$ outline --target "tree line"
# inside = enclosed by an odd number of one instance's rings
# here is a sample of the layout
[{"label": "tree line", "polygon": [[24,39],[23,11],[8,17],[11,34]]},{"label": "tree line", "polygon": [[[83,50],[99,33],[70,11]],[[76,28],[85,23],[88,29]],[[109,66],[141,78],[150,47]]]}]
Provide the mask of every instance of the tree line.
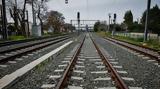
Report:
[{"label": "tree line", "polygon": [[[136,20],[138,21],[133,21],[133,14],[131,10],[127,10],[129,11],[126,11],[124,17],[124,21],[120,24],[116,24],[116,28],[115,26],[116,31],[120,31],[135,32],[144,32],[145,23],[146,17],[146,9],[143,13],[141,18],[139,19]],[[160,36],[160,7],[159,9],[158,5],[153,6],[150,10],[149,15],[148,30],[149,32],[157,34]],[[94,26],[94,31],[97,31],[101,29],[97,29],[102,25],[104,25],[99,23],[101,22],[96,22]],[[113,24],[110,24],[110,32],[113,28],[114,30],[114,28]]]}]

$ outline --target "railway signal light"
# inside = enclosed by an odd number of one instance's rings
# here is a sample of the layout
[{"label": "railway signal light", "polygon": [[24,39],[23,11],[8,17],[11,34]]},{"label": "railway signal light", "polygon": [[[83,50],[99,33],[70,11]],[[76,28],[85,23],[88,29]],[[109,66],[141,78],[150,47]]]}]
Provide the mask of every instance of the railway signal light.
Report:
[{"label": "railway signal light", "polygon": [[68,0],[65,0],[65,4],[68,4]]},{"label": "railway signal light", "polygon": [[114,27],[112,31],[112,35],[113,37],[116,30],[116,24],[115,26],[116,22],[116,20],[117,16],[116,13],[114,13],[114,17],[113,21],[114,23]]},{"label": "railway signal light", "polygon": [[114,15],[114,19],[116,19],[117,15],[116,17],[116,12]]},{"label": "railway signal light", "polygon": [[80,12],[77,12],[77,18],[79,21],[80,17]]}]

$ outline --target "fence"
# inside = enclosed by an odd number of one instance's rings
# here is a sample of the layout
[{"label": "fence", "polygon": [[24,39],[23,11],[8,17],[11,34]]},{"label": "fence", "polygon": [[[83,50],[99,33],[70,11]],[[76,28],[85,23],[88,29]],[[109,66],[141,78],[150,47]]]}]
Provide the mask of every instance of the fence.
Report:
[{"label": "fence", "polygon": [[[128,37],[133,38],[143,38],[144,37],[144,33],[128,33],[120,32],[116,32],[115,35],[120,36]],[[160,41],[160,37],[158,37],[158,34],[154,34],[150,33],[148,35],[148,39],[159,39]]]}]

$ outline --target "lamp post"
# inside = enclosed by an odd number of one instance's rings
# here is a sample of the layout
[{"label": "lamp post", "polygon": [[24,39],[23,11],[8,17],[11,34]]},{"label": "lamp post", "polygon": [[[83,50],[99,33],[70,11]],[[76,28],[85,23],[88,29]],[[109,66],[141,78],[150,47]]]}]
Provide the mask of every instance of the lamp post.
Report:
[{"label": "lamp post", "polygon": [[144,42],[146,42],[148,38],[147,39],[148,35],[148,25],[149,17],[149,13],[151,2],[151,0],[148,0],[147,5],[146,18],[145,25],[144,38]]}]

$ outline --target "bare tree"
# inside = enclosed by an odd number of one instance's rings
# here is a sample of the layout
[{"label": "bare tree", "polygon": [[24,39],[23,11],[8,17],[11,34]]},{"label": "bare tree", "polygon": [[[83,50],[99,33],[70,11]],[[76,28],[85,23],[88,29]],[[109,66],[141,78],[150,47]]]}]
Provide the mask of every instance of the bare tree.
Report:
[{"label": "bare tree", "polygon": [[8,6],[10,7],[8,7],[10,14],[10,15],[13,19],[14,21],[15,31],[18,32],[19,32],[20,28],[19,30],[18,21],[18,13],[17,4],[17,0],[15,0],[15,2],[12,1],[14,0],[7,0],[7,2],[9,5]]},{"label": "bare tree", "polygon": [[[14,21],[15,28],[17,31],[21,31],[19,33],[22,35],[26,36],[25,24],[26,20],[25,17],[26,19],[26,5],[28,1],[29,0],[22,0],[24,1],[21,0],[21,2],[17,2],[17,0],[7,0],[9,12],[10,12],[10,16],[12,17]],[[23,5],[22,8],[19,8],[18,5]],[[20,29],[19,26],[18,25],[20,25]]]},{"label": "bare tree", "polygon": [[41,28],[42,35],[44,33],[43,30],[44,30],[43,25],[43,21],[47,19],[46,15],[47,11],[47,7],[46,2],[50,1],[48,0],[29,0],[29,4],[32,5],[33,3],[34,7],[33,7],[35,11],[35,13],[40,22]]},{"label": "bare tree", "polygon": [[43,0],[40,0],[42,1],[37,2],[38,7],[37,16],[40,22],[41,27],[41,31],[43,35],[44,34],[43,29],[44,31],[43,26],[43,20],[47,19],[45,15],[46,15],[47,11],[47,7],[45,2],[47,1]]}]

